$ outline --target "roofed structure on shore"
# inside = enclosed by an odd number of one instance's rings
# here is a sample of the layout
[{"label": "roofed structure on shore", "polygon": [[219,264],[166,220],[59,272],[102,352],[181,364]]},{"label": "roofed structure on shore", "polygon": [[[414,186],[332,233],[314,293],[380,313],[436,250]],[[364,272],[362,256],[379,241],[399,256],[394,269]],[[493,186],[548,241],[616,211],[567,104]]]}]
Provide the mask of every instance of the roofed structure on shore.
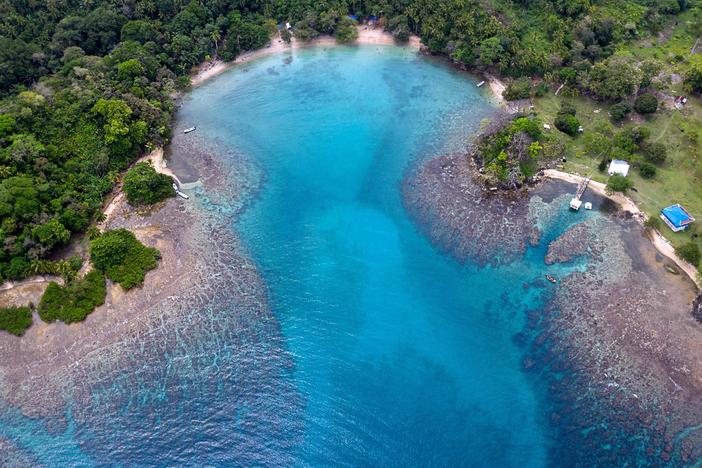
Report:
[{"label": "roofed structure on shore", "polygon": [[661,219],[667,224],[669,228],[675,232],[683,231],[689,227],[695,220],[680,204],[675,204],[661,210]]},{"label": "roofed structure on shore", "polygon": [[629,171],[630,167],[627,161],[621,160],[615,160],[617,159],[611,161],[608,171],[608,174],[611,176],[617,174],[626,177]]}]

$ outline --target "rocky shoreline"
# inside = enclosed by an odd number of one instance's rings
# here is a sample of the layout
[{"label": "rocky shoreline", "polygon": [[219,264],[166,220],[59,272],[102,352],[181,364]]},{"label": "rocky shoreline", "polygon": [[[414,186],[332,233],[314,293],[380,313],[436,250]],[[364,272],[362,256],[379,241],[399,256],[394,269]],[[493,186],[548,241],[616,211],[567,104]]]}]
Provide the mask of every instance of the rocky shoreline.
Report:
[{"label": "rocky shoreline", "polygon": [[[159,381],[172,400],[192,404],[178,395],[184,381],[196,381],[206,396],[225,390],[204,388],[217,385],[227,376],[241,384],[225,389],[235,393],[259,385],[282,397],[272,398],[268,404],[253,403],[260,395],[236,394],[222,400],[234,405],[270,408],[270,421],[295,412],[274,407],[274,402],[285,401],[294,407],[301,404],[295,389],[279,384],[282,375],[290,372],[292,362],[284,350],[278,323],[268,307],[265,285],[230,225],[256,191],[260,178],[255,169],[237,157],[231,167],[222,166],[223,159],[212,155],[224,150],[191,138],[187,146],[176,137],[172,153],[176,159],[186,156],[202,185],[194,189],[190,200],[171,198],[144,214],[134,210],[124,201],[118,202],[108,222],[108,228],[128,227],[144,244],[161,249],[162,259],[157,269],[147,274],[143,287],[136,293],[124,293],[118,285],[109,284],[106,302],[81,323],[71,325],[35,323],[20,340],[7,334],[0,334],[0,402],[20,410],[25,417],[44,418],[51,433],[63,432],[69,422],[67,413],[86,430],[110,424],[120,427],[132,419],[120,413],[130,399],[143,403],[143,387]],[[134,427],[115,450],[115,441],[99,439],[113,433],[109,429],[84,433],[88,452],[111,459],[122,450],[140,451],[138,410],[134,415]],[[154,411],[171,411],[167,408],[158,409],[159,395],[152,395]],[[252,351],[259,356],[237,354]],[[180,364],[174,368],[170,363],[175,359]]]},{"label": "rocky shoreline", "polygon": [[567,209],[564,201],[574,190],[574,185],[547,179],[528,191],[492,192],[483,189],[467,156],[456,155],[432,159],[414,171],[402,185],[407,209],[434,244],[460,260],[496,265],[507,264],[523,256],[529,247],[543,246],[544,265],[571,264],[578,259],[588,259],[584,271],[576,268],[560,279],[554,290],[545,291],[545,308],[529,313],[529,326],[514,339],[525,348],[524,368],[548,397],[544,403],[556,441],[550,450],[553,463],[571,466],[596,466],[645,460],[652,464],[670,463],[678,465],[702,458],[702,326],[690,313],[697,290],[685,275],[673,275],[664,267],[673,263],[656,251],[641,226],[628,211],[623,211],[606,198],[594,194],[594,204],[601,214],[579,218],[583,220],[549,240],[542,233],[554,230],[554,211]]}]

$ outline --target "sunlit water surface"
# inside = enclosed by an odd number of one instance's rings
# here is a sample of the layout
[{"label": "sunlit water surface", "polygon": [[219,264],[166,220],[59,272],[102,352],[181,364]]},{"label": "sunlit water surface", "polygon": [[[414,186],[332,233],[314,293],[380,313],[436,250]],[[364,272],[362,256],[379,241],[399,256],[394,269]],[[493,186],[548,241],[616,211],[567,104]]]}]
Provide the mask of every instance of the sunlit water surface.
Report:
[{"label": "sunlit water surface", "polygon": [[311,464],[409,464],[417,466],[479,462],[496,465],[540,464],[544,459],[544,439],[536,396],[521,371],[521,354],[510,337],[524,326],[524,310],[535,305],[521,287],[525,273],[518,267],[493,270],[458,264],[432,247],[418,232],[402,206],[400,183],[407,170],[426,156],[465,148],[469,136],[493,108],[472,77],[403,49],[367,48],[298,51],[289,64],[281,56],[263,60],[196,90],[183,110],[183,116],[255,161],[266,175],[261,193],[235,227],[243,236],[268,285],[273,308],[295,362],[293,380],[305,398],[303,442],[293,450],[298,461]]},{"label": "sunlit water surface", "polygon": [[[402,178],[426,157],[465,149],[469,137],[494,108],[485,89],[476,87],[477,80],[442,63],[393,46],[302,50],[259,60],[233,70],[193,91],[178,114],[180,127],[198,124],[197,137],[210,139],[256,166],[263,175],[261,189],[231,229],[239,234],[267,284],[270,305],[291,363],[286,372],[273,373],[275,380],[237,379],[238,367],[266,368],[267,362],[242,362],[248,339],[229,345],[219,336],[188,337],[198,342],[198,349],[164,353],[161,366],[178,368],[182,355],[193,355],[217,368],[194,367],[186,377],[141,382],[138,387],[105,384],[94,391],[96,400],[113,398],[116,392],[132,392],[121,408],[105,416],[105,424],[76,428],[69,412],[66,432],[48,434],[40,422],[5,411],[2,434],[46,464],[92,465],[113,462],[118,465],[272,465],[435,465],[542,466],[551,440],[539,383],[521,369],[524,354],[512,337],[525,327],[526,311],[540,308],[543,291],[522,285],[543,275],[543,247],[529,250],[521,261],[499,268],[461,265],[432,246],[405,212],[400,191]],[[283,423],[271,423],[271,407]],[[546,225],[545,239],[557,235]],[[298,394],[294,402],[274,401]]]}]

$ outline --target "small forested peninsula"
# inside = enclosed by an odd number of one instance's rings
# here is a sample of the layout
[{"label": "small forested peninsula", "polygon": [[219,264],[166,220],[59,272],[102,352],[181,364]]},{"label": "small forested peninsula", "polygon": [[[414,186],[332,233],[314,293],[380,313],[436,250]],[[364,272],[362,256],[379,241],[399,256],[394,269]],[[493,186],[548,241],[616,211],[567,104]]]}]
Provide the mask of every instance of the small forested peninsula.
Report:
[{"label": "small forested peninsula", "polygon": [[472,148],[471,155],[479,167],[485,182],[491,187],[499,187],[507,189],[514,189],[522,186],[524,182],[534,175],[537,169],[544,159],[552,159],[559,148],[553,146],[553,140],[543,134],[541,121],[534,116],[527,116],[517,115],[495,120],[481,133]]},{"label": "small forested peninsula", "polygon": [[[190,85],[189,73],[197,64],[210,59],[234,60],[241,52],[264,47],[275,34],[283,41],[312,39],[320,35],[335,35],[340,43],[351,42],[356,36],[356,21],[370,19],[373,27],[387,28],[399,42],[417,34],[428,52],[445,55],[460,66],[489,72],[508,80],[505,99],[537,98],[538,124],[516,119],[506,134],[486,147],[486,171],[499,182],[531,176],[538,158],[558,153],[585,155],[600,165],[620,156],[642,155],[636,165],[642,178],[652,180],[665,162],[666,150],[658,134],[653,141],[617,144],[621,123],[635,112],[642,119],[661,113],[662,71],[675,78],[690,94],[702,91],[702,62],[694,39],[702,33],[702,10],[699,0],[412,0],[408,2],[269,2],[243,2],[195,0],[115,0],[39,2],[0,0],[0,281],[19,280],[35,274],[77,270],[55,252],[100,219],[103,200],[142,153],[164,146],[169,140],[177,93]],[[137,165],[124,178],[124,189],[131,204],[149,204],[172,195],[168,180],[145,165]],[[684,119],[675,123],[687,139],[678,154],[693,157],[686,167],[670,168],[689,187],[701,174],[696,145],[700,126]],[[594,106],[607,107],[601,119],[580,118]],[[547,136],[540,124],[551,121],[564,137]],[[564,97],[575,100],[565,108],[560,99]],[[516,167],[508,156],[518,153]],[[653,53],[644,53],[647,40]]]}]

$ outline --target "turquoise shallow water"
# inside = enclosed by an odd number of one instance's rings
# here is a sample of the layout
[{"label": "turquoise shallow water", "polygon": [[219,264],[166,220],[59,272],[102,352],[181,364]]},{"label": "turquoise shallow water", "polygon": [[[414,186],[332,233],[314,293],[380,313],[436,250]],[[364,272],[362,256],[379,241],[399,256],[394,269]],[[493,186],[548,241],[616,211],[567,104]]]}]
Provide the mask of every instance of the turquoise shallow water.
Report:
[{"label": "turquoise shallow water", "polygon": [[[240,237],[266,284],[272,314],[237,307],[234,291],[216,291],[207,307],[186,309],[193,321],[173,320],[139,338],[133,350],[127,345],[98,353],[115,353],[122,362],[109,373],[98,367],[84,369],[89,400],[74,402],[66,392],[66,425],[21,416],[16,410],[0,405],[0,444],[5,438],[46,466],[271,466],[462,466],[541,466],[548,463],[549,446],[558,443],[551,434],[546,397],[538,379],[522,370],[525,353],[514,336],[524,330],[528,312],[541,308],[547,289],[522,286],[543,276],[544,245],[578,219],[559,209],[558,222],[544,222],[541,246],[528,250],[522,258],[501,268],[459,263],[432,246],[403,209],[400,184],[407,172],[428,157],[465,149],[468,138],[494,108],[476,80],[442,62],[417,55],[414,51],[390,47],[306,49],[258,60],[221,76],[193,91],[180,110],[178,126],[198,125],[196,138],[213,140],[228,150],[213,156],[225,164],[243,158],[263,178],[246,211],[229,227]],[[194,189],[191,202],[227,219],[226,210]],[[76,407],[83,411],[80,424],[71,416]],[[163,309],[178,308],[165,301]]]},{"label": "turquoise shallow water", "polygon": [[400,48],[359,48],[297,51],[289,64],[280,55],[253,63],[244,70],[227,74],[193,92],[183,111],[183,121],[194,121],[209,136],[218,138],[256,162],[265,175],[260,195],[236,226],[268,284],[272,306],[294,361],[293,383],[304,396],[304,442],[294,449],[296,460],[311,464],[409,464],[419,466],[476,462],[496,466],[538,466],[544,463],[548,443],[541,422],[537,395],[521,370],[521,352],[510,338],[524,326],[525,310],[539,305],[538,296],[529,296],[520,286],[534,271],[528,262],[496,270],[459,264],[438,252],[421,236],[401,206],[400,183],[407,170],[428,155],[464,149],[470,134],[493,109],[472,77]]}]

